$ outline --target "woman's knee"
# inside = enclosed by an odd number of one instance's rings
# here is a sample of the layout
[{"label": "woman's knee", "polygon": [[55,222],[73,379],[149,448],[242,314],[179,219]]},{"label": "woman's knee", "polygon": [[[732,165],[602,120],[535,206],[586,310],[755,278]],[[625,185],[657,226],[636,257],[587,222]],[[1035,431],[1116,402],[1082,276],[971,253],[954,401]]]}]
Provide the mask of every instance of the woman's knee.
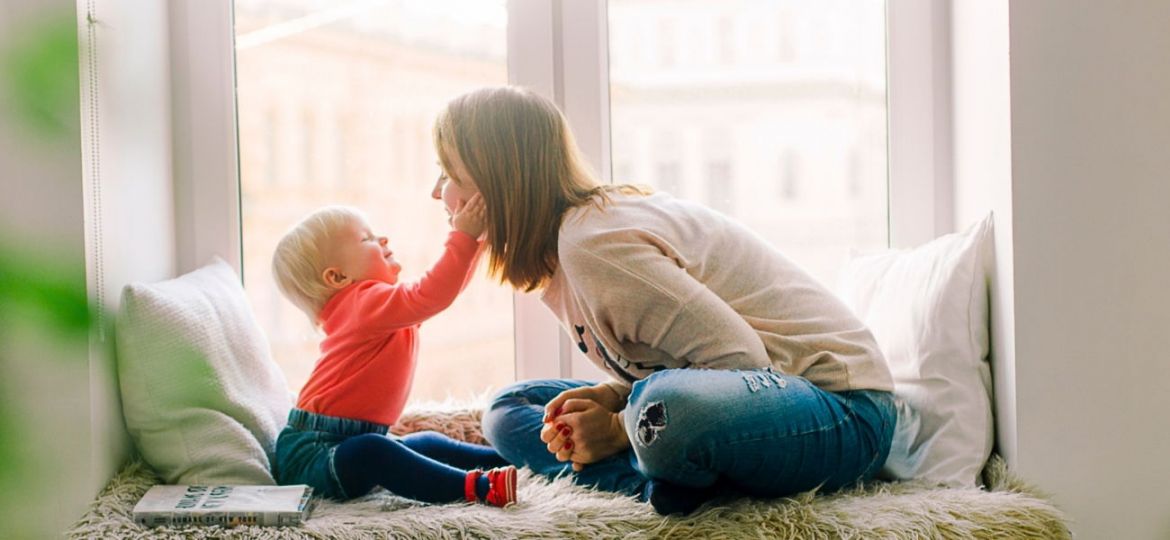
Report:
[{"label": "woman's knee", "polygon": [[693,390],[692,386],[695,373],[680,369],[661,371],[635,383],[631,392],[625,412],[626,427],[632,443],[639,443],[648,447],[654,443],[659,433],[680,422],[687,423],[694,414],[702,412],[707,406],[704,394]]},{"label": "woman's knee", "polygon": [[485,438],[494,443],[493,437],[497,437],[504,433],[513,432],[518,427],[529,423],[534,410],[540,409],[562,392],[570,389],[593,384],[587,381],[560,379],[542,379],[517,382],[508,386],[498,392],[489,403],[483,416],[482,422]]},{"label": "woman's knee", "polygon": [[495,394],[488,403],[483,415],[482,421],[485,437],[500,422],[507,416],[508,412],[515,408],[529,405],[530,401],[527,392],[529,385],[525,382],[520,382],[505,387]]},{"label": "woman's knee", "polygon": [[545,386],[553,381],[537,381],[522,381],[503,388],[492,398],[482,416],[481,425],[484,437],[491,445],[499,447],[504,437],[521,430],[522,425],[530,422],[531,408],[535,405],[543,405],[547,391],[540,391]]},{"label": "woman's knee", "polygon": [[489,403],[489,410],[496,407],[502,403],[507,403],[519,399],[526,399],[534,381],[520,381],[506,386],[494,394]]},{"label": "woman's knee", "polygon": [[665,478],[673,470],[692,457],[703,436],[703,431],[700,427],[705,404],[703,394],[692,391],[686,381],[689,377],[680,370],[671,370],[657,373],[635,384],[625,414],[625,427],[643,472],[652,477]]}]

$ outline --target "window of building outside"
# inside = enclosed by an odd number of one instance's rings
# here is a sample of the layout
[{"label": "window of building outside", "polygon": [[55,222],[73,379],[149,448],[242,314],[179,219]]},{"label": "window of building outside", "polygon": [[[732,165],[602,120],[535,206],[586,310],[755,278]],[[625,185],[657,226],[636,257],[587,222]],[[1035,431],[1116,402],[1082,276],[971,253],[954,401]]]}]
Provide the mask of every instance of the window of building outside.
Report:
[{"label": "window of building outside", "polygon": [[[435,116],[449,99],[479,86],[506,84],[506,9],[504,0],[460,0],[333,2],[314,0],[235,0],[238,119],[240,153],[245,289],[292,390],[300,390],[315,364],[320,337],[304,315],[278,293],[269,270],[274,246],[283,233],[309,212],[323,205],[340,204],[361,208],[368,216],[375,231],[388,236],[406,280],[418,278],[439,259],[449,227],[442,205],[429,197],[438,172],[430,131]],[[449,309],[421,325],[418,364],[411,397],[414,401],[477,396],[514,380],[512,292],[485,277],[482,266],[468,288]]]},{"label": "window of building outside", "polygon": [[828,286],[834,288],[840,267],[852,252],[884,248],[888,243],[885,42],[885,6],[882,0],[609,0],[612,159],[616,182],[642,183],[704,203],[745,223]]}]

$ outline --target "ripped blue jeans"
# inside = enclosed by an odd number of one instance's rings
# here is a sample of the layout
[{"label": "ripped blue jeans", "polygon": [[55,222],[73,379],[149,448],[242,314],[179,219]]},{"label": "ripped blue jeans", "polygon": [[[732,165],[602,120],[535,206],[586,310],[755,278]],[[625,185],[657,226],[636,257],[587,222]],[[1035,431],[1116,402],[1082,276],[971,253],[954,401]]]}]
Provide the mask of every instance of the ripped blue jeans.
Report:
[{"label": "ripped blue jeans", "polygon": [[897,417],[891,392],[860,390],[835,393],[821,390],[802,377],[782,375],[769,369],[747,371],[674,369],[656,373],[635,383],[623,415],[632,449],[574,472],[569,464],[557,461],[539,438],[545,405],[563,390],[594,384],[586,381],[559,379],[524,381],[502,390],[494,399],[483,418],[484,435],[504,459],[549,477],[572,475],[575,483],[643,498],[649,478],[696,488],[718,486],[734,493],[760,497],[783,497],[818,487],[823,491],[833,491],[873,477],[887,458]]}]

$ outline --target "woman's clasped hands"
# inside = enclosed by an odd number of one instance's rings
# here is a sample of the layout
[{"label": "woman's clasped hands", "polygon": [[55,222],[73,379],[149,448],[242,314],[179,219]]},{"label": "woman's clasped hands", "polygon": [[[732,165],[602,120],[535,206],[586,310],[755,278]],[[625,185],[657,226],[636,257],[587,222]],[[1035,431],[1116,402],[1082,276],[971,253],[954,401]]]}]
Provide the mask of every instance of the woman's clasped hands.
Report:
[{"label": "woman's clasped hands", "polygon": [[597,462],[630,448],[630,444],[620,413],[626,402],[611,388],[605,385],[598,385],[572,389],[561,393],[546,405],[544,421],[540,436],[550,452],[561,462],[571,461],[574,471],[581,471],[585,465]]}]

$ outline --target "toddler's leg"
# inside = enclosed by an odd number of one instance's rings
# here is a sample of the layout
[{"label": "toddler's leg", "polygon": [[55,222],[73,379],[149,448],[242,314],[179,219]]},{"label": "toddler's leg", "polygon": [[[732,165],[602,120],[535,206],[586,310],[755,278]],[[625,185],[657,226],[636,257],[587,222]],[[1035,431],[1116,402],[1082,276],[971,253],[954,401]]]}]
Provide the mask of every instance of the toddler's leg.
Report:
[{"label": "toddler's leg", "polygon": [[[402,442],[377,434],[364,434],[346,439],[337,447],[333,460],[338,479],[346,494],[353,497],[365,495],[376,485],[380,485],[395,494],[423,502],[444,503],[469,500],[468,490],[472,490],[471,499],[493,501],[488,496],[490,492],[505,488],[490,485],[489,475],[470,474],[466,471],[440,462],[414,451]],[[510,468],[513,484],[507,487],[511,495],[510,503],[515,501],[514,468]]]},{"label": "toddler's leg", "polygon": [[462,469],[489,468],[505,466],[509,464],[492,447],[459,441],[437,432],[430,431],[407,434],[400,439],[402,443],[412,450],[434,460]]}]

